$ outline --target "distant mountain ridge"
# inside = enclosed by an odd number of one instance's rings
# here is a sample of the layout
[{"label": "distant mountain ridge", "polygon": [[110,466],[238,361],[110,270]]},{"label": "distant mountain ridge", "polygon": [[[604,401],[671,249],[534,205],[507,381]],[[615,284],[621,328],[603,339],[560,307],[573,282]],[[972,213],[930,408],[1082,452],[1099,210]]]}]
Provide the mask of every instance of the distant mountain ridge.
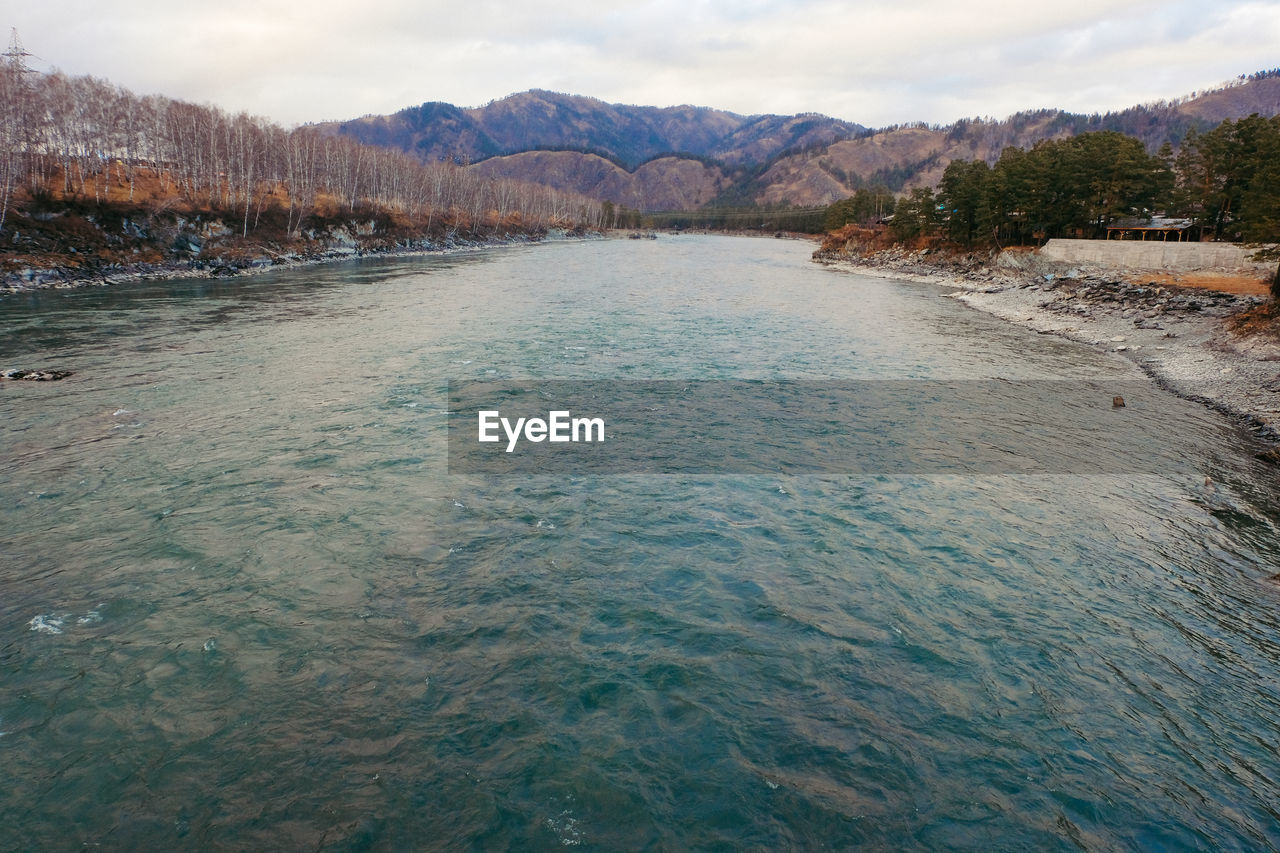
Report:
[{"label": "distant mountain ridge", "polygon": [[372,116],[324,126],[362,142],[396,148],[426,160],[453,159],[467,162],[535,150],[572,150],[597,154],[631,170],[659,156],[676,153],[714,159],[729,165],[760,162],[788,148],[825,144],[852,137],[867,130],[860,125],[816,114],[743,116],[726,111],[694,106],[657,107],[610,104],[598,99],[535,89],[500,99],[478,108],[460,108],[443,102],[431,102],[386,116]]},{"label": "distant mountain ridge", "polygon": [[995,161],[1007,146],[1029,148],[1041,140],[1062,138],[1093,131],[1112,130],[1136,137],[1154,154],[1166,140],[1176,147],[1190,130],[1209,130],[1227,119],[1243,118],[1255,113],[1268,117],[1280,114],[1280,70],[1255,74],[1223,87],[1178,100],[1135,106],[1121,111],[1088,115],[1048,109],[1022,112],[1003,120],[969,119],[941,127],[916,124],[877,131],[852,140],[836,142],[823,149],[776,157],[744,193],[760,204],[818,205],[844,198],[860,187],[882,184],[895,192],[919,185],[936,185],[947,165],[955,159]]},{"label": "distant mountain ridge", "polygon": [[1121,111],[1089,115],[1050,109],[1021,112],[1005,119],[965,119],[946,126],[911,124],[876,130],[818,114],[746,116],[705,107],[658,107],[611,104],[593,98],[535,90],[513,95],[474,109],[433,102],[385,116],[373,116],[320,126],[326,131],[405,151],[426,161],[454,158],[485,176],[536,182],[642,210],[689,209],[714,204],[824,205],[848,196],[861,187],[882,184],[895,191],[937,182],[947,164],[956,159],[984,159],[992,163],[1006,146],[1030,147],[1038,141],[1098,130],[1116,130],[1138,138],[1153,152],[1167,140],[1177,145],[1191,129],[1207,130],[1227,119],[1280,114],[1280,69],[1242,77],[1228,85],[1174,100],[1135,106]]}]

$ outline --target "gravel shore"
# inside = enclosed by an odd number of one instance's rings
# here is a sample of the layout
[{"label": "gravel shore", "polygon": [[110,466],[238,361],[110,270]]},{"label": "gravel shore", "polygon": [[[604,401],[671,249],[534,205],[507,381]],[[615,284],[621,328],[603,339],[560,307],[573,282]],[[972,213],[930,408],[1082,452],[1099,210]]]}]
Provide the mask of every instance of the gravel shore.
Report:
[{"label": "gravel shore", "polygon": [[1054,334],[1113,352],[1130,360],[1166,389],[1240,419],[1261,438],[1280,442],[1280,333],[1273,327],[1270,333],[1239,334],[1231,330],[1226,319],[1266,302],[1263,297],[1235,295],[1198,287],[1188,287],[1145,281],[1141,273],[1070,268],[1038,259],[1033,253],[1000,256],[993,261],[981,256],[943,256],[935,253],[892,250],[863,258],[815,255],[816,260],[863,274],[933,283],[951,289],[946,294],[980,310],[1045,334]]}]

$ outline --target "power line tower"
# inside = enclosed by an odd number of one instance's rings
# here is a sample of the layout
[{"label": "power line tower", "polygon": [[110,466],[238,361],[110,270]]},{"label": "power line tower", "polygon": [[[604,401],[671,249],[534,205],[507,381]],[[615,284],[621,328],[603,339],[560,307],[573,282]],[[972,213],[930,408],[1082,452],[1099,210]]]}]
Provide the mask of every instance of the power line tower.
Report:
[{"label": "power line tower", "polygon": [[34,55],[26,51],[19,36],[17,29],[12,27],[8,50],[2,54],[7,70],[16,75],[18,79],[22,79],[21,75],[37,72],[28,66],[26,61],[27,57],[34,57]]},{"label": "power line tower", "polygon": [[32,138],[32,123],[30,116],[31,89],[28,84],[28,75],[36,72],[27,65],[27,57],[34,56],[25,50],[15,28],[11,28],[11,36],[8,50],[0,56],[0,232],[3,232],[6,216],[13,197],[14,187],[26,177],[34,174],[30,167],[34,157],[35,144]]}]

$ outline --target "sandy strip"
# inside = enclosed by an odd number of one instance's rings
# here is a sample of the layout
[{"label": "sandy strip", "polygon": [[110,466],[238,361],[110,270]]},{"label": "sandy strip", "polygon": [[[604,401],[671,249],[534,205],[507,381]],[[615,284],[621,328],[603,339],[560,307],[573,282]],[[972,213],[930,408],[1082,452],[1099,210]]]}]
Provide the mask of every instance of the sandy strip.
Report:
[{"label": "sandy strip", "polygon": [[[933,266],[915,259],[910,263],[879,264],[869,260],[824,261],[860,274],[935,284],[951,289],[948,295],[974,308],[1044,334],[1053,334],[1113,352],[1130,360],[1168,390],[1243,420],[1258,436],[1280,442],[1280,334],[1242,337],[1228,331],[1225,318],[1264,301],[1254,287],[1236,295],[1171,281],[1156,274],[1123,281],[1121,274],[1092,274],[1076,278],[986,267],[959,269],[950,263]],[[1129,283],[1146,277],[1143,284]]]}]

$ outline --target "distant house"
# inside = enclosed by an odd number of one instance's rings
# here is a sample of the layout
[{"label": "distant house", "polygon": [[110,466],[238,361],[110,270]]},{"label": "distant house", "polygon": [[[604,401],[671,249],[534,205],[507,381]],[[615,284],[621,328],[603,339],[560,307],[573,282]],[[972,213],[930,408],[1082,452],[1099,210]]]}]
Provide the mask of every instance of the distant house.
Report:
[{"label": "distant house", "polygon": [[1107,239],[1110,240],[1115,234],[1115,239],[1147,239],[1148,234],[1159,234],[1161,240],[1168,240],[1171,234],[1175,235],[1174,239],[1179,241],[1190,238],[1190,230],[1194,223],[1189,219],[1176,219],[1158,216],[1145,219],[1137,218],[1120,219],[1107,226]]}]

